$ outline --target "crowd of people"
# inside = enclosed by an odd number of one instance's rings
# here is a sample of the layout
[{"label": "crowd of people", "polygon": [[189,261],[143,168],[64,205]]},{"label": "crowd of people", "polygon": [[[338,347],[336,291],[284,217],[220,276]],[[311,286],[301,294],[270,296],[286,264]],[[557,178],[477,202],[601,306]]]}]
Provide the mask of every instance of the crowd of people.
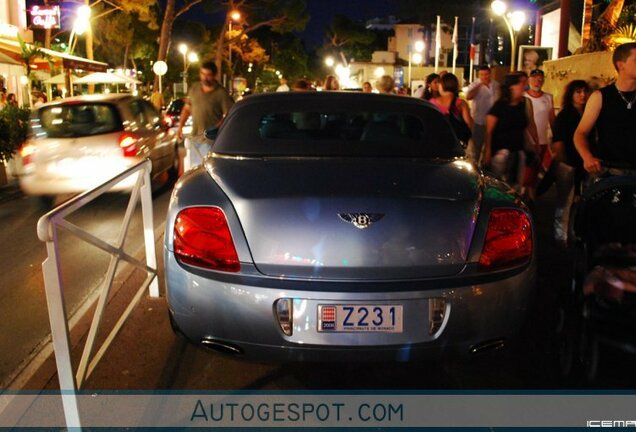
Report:
[{"label": "crowd of people", "polygon": [[488,66],[478,68],[478,79],[467,87],[465,95],[470,104],[470,112],[459,96],[457,78],[449,73],[429,75],[421,91],[413,96],[429,100],[449,117],[457,135],[461,139],[456,120],[460,119],[472,130],[466,154],[479,166],[487,169],[507,182],[532,203],[538,194],[544,193],[552,184],[556,185],[557,198],[554,220],[554,239],[566,248],[570,211],[573,202],[580,194],[585,179],[601,172],[603,164],[611,166],[636,167],[636,43],[628,43],[615,48],[612,61],[617,72],[616,82],[594,92],[585,80],[573,80],[565,86],[559,111],[557,115],[552,95],[543,91],[544,72],[538,69],[514,72],[506,75],[500,85],[492,77],[492,72]]},{"label": "crowd of people", "polygon": [[17,107],[18,105],[18,101],[16,95],[12,93],[7,94],[7,92],[6,88],[1,88],[0,91],[0,109],[3,109],[8,106],[12,106]]}]

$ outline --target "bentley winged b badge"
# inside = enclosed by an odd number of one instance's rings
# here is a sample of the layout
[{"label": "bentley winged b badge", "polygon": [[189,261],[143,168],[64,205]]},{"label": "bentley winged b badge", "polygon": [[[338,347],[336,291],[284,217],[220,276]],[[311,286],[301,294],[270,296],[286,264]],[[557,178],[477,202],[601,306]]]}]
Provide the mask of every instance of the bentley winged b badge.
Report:
[{"label": "bentley winged b badge", "polygon": [[338,215],[340,219],[346,222],[353,224],[356,228],[363,229],[368,228],[371,224],[376,222],[383,218],[385,214],[377,213],[339,213]]}]

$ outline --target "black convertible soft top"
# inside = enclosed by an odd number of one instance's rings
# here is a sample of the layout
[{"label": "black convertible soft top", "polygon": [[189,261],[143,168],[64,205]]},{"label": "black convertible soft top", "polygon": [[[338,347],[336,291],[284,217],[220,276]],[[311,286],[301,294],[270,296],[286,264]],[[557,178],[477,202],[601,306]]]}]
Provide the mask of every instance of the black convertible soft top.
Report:
[{"label": "black convertible soft top", "polygon": [[372,157],[377,156],[443,158],[463,156],[464,152],[445,117],[430,103],[410,97],[349,92],[278,92],[247,97],[233,106],[220,131],[213,147],[215,153],[249,156],[332,156]]}]

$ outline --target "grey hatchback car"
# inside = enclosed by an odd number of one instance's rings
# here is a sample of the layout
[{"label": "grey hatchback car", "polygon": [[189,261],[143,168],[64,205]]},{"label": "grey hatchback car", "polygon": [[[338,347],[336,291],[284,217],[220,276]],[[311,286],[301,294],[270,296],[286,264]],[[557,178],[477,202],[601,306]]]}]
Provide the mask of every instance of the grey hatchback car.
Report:
[{"label": "grey hatchback car", "polygon": [[[46,202],[58,195],[83,192],[103,183],[146,158],[152,160],[152,177],[168,171],[171,180],[177,180],[180,164],[176,137],[161,121],[161,116],[148,101],[125,94],[89,95],[73,97],[43,105],[33,112],[31,120],[31,136],[21,150],[24,172],[20,179],[20,185],[25,194],[39,196]],[[136,179],[132,178],[117,185],[113,190],[129,190]]]},{"label": "grey hatchback car", "polygon": [[535,283],[535,257],[532,219],[526,206],[508,185],[478,170],[463,157],[463,150],[442,114],[425,101],[397,96],[338,92],[308,93],[253,95],[235,104],[224,123],[205,162],[182,176],[174,189],[167,217],[164,254],[169,312],[173,328],[192,341],[218,351],[262,359],[285,360],[407,360],[474,353],[501,347],[518,332]]}]

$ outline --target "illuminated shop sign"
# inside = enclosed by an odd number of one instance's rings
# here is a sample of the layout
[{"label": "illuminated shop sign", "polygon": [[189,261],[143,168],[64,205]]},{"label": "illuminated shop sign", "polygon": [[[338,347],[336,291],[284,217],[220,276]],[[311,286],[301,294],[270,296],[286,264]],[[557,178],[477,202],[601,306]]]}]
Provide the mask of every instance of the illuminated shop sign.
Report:
[{"label": "illuminated shop sign", "polygon": [[60,6],[45,6],[37,5],[32,7],[30,11],[31,23],[31,27],[45,29],[60,28]]}]

